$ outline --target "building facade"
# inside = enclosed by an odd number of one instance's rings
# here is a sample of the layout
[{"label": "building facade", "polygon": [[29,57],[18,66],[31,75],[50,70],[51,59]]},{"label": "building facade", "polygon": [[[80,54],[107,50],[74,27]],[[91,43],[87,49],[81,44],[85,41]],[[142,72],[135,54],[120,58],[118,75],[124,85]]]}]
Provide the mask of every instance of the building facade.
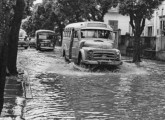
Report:
[{"label": "building facade", "polygon": [[130,16],[124,16],[120,14],[119,15],[119,10],[118,6],[115,8],[113,8],[108,11],[104,18],[104,22],[105,22],[110,25],[111,25],[111,27],[115,30],[116,30],[120,29],[121,31],[121,35],[126,35],[126,34],[131,32],[130,29],[129,20],[130,22],[129,17]]},{"label": "building facade", "polygon": [[144,31],[144,35],[151,36],[155,36],[156,38],[156,57],[161,60],[165,60],[165,1],[157,8],[159,9],[155,9],[153,16],[151,20],[146,20],[146,25]]},{"label": "building facade", "polygon": [[[155,44],[156,57],[161,60],[165,60],[165,1],[157,8],[159,9],[155,9],[153,16],[150,20],[148,20],[146,19],[145,27],[143,32],[141,36],[144,38],[149,37],[146,39],[150,38],[153,40],[148,40],[152,42],[149,44]],[[115,7],[117,8],[113,8],[108,11],[104,18],[104,22],[105,22],[112,26],[114,30],[121,30],[120,35],[123,36],[128,34],[133,35],[131,27],[129,23],[130,19],[129,16],[124,16],[120,14],[119,13],[119,7]],[[128,42],[129,41],[124,42],[126,43],[125,47],[127,46]],[[151,38],[157,38],[154,40]],[[124,48],[122,49],[127,49],[125,48]],[[120,40],[119,42],[121,42]]]}]

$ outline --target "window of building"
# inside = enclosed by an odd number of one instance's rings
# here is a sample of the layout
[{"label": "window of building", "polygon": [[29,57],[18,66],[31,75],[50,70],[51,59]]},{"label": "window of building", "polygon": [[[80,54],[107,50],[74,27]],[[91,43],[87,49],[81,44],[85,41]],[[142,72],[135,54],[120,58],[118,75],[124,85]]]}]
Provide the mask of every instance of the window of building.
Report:
[{"label": "window of building", "polygon": [[152,26],[149,26],[148,29],[148,36],[152,36]]},{"label": "window of building", "polygon": [[118,28],[118,21],[116,20],[109,20],[109,25],[115,30],[119,29]]}]

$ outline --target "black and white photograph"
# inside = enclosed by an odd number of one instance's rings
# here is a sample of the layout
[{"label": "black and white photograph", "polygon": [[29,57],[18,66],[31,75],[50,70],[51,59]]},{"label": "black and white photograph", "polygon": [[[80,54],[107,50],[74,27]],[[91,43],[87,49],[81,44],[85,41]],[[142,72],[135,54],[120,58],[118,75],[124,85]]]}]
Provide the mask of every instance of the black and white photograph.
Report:
[{"label": "black and white photograph", "polygon": [[165,120],[165,0],[0,0],[0,120]]}]

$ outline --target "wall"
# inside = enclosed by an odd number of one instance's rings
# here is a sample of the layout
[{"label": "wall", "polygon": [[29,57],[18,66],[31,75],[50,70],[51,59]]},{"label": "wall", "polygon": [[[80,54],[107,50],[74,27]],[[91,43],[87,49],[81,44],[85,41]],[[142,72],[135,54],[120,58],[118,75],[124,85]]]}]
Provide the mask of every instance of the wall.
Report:
[{"label": "wall", "polygon": [[156,45],[156,51],[165,51],[165,36],[161,36],[163,37],[160,36],[158,38],[157,36]]},{"label": "wall", "polygon": [[156,54],[157,61],[158,60],[165,61],[165,51],[158,51]]},{"label": "wall", "polygon": [[109,24],[109,20],[117,20],[118,22],[118,29],[121,29],[121,35],[125,35],[125,34],[130,32],[130,28],[129,23],[130,19],[129,16],[125,16],[121,15],[117,12],[109,12],[105,15],[104,20],[104,22],[108,24]]},{"label": "wall", "polygon": [[[155,57],[156,49],[156,37],[147,37],[143,36],[139,39],[141,39],[140,46],[141,57],[155,59],[156,55]],[[119,50],[120,50],[122,55],[131,56],[132,56],[133,52],[133,45],[134,37],[132,36],[122,35],[121,37],[121,41],[119,43]]]}]

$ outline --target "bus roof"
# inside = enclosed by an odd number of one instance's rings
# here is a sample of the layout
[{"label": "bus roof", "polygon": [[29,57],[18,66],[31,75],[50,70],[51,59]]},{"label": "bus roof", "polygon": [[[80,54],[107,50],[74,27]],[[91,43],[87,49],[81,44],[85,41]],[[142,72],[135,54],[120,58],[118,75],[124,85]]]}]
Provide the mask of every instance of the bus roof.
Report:
[{"label": "bus roof", "polygon": [[111,26],[103,22],[91,21],[87,21],[89,22],[82,22],[72,23],[66,26],[65,29],[69,28],[67,29],[71,28],[80,29],[86,28],[90,29],[88,28],[93,29],[91,28],[95,29],[98,28],[99,29],[103,29],[112,30],[110,31],[114,30],[110,27]]},{"label": "bus roof", "polygon": [[51,30],[47,30],[41,29],[39,30],[38,31],[37,29],[36,34],[42,32],[43,32],[55,33],[55,32]]}]

